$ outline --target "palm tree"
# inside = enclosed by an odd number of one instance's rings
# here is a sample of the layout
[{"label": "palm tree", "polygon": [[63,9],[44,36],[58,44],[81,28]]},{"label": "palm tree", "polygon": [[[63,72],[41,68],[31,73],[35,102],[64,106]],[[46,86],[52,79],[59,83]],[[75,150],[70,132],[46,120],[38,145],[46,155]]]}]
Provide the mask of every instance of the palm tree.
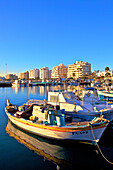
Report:
[{"label": "palm tree", "polygon": [[107,72],[105,75],[105,77],[111,76],[109,75],[111,74]]},{"label": "palm tree", "polygon": [[108,72],[110,70],[109,67],[105,67],[105,72]]}]

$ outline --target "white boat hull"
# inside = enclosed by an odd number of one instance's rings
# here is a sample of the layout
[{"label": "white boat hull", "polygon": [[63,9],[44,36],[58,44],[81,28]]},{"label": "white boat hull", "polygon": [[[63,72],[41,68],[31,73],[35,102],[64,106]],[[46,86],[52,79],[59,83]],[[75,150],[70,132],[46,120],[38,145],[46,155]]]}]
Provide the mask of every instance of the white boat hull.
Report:
[{"label": "white boat hull", "polygon": [[[66,127],[67,126],[62,127],[54,126],[41,125],[31,122],[33,121],[23,119],[21,118],[17,118],[9,113],[7,113],[8,116],[12,123],[13,123],[19,127],[34,134],[42,136],[49,138],[51,138],[61,140],[65,140],[86,142],[90,143],[97,142],[98,142],[108,123],[104,123],[103,125],[93,127],[93,130],[91,130],[91,126],[90,125],[85,128],[84,127],[84,126],[77,127],[73,126],[70,129],[70,126],[67,127],[68,129],[67,131]],[[93,135],[94,132],[94,136]],[[95,138],[93,137],[95,136]]]}]

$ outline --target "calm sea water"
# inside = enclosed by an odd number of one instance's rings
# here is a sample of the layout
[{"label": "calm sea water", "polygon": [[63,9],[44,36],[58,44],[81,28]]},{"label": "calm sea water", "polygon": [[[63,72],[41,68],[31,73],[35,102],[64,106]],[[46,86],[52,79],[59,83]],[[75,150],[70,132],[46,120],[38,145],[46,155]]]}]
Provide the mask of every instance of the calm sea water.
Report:
[{"label": "calm sea water", "polygon": [[[21,130],[12,124],[8,119],[6,115],[4,110],[6,103],[7,97],[11,103],[20,105],[26,102],[27,98],[42,99],[47,98],[47,92],[52,89],[54,90],[57,87],[41,87],[37,87],[5,88],[0,88],[0,169],[27,169],[84,169],[113,169],[113,165],[109,164],[105,160],[101,155],[96,147],[91,147],[84,144],[79,144],[69,145],[71,144],[66,145],[58,144],[52,141],[33,135]],[[112,128],[108,129],[103,136],[99,144],[100,148],[107,159],[113,162],[113,141]]]}]

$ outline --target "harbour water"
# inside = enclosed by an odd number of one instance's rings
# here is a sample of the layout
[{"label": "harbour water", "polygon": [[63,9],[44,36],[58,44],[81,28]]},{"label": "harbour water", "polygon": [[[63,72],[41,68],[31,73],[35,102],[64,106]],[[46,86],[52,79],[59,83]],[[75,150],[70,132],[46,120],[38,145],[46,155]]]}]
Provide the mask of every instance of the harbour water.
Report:
[{"label": "harbour water", "polygon": [[[98,150],[96,146],[94,147],[83,144],[72,144],[74,145],[66,144],[66,145],[53,141],[32,135],[20,129],[12,124],[8,119],[5,112],[6,99],[9,99],[11,103],[15,104],[20,105],[26,102],[28,98],[39,99],[39,100],[47,98],[47,91],[54,90],[61,87],[49,86],[35,86],[33,87],[28,87],[14,88],[10,87],[0,88],[0,169],[22,169],[50,169],[96,169],[94,170],[101,169],[113,169],[113,165],[107,162],[102,156]],[[109,161],[113,162],[113,138],[112,131],[108,129],[103,136],[99,143],[100,148],[105,156]]]}]

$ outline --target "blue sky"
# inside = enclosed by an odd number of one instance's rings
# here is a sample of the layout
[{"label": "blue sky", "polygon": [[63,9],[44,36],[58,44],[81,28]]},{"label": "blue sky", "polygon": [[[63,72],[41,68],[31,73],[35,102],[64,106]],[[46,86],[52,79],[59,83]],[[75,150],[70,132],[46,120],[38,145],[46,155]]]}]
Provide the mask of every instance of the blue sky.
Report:
[{"label": "blue sky", "polygon": [[92,64],[92,70],[104,70],[107,65],[112,71],[113,67],[113,0],[9,0],[0,0],[0,75],[5,74],[6,70],[6,63],[7,65],[7,73],[18,73],[26,71],[35,68],[41,68],[47,66],[50,70],[54,66],[58,65],[62,63],[67,66],[74,63],[78,60],[86,61]]}]

